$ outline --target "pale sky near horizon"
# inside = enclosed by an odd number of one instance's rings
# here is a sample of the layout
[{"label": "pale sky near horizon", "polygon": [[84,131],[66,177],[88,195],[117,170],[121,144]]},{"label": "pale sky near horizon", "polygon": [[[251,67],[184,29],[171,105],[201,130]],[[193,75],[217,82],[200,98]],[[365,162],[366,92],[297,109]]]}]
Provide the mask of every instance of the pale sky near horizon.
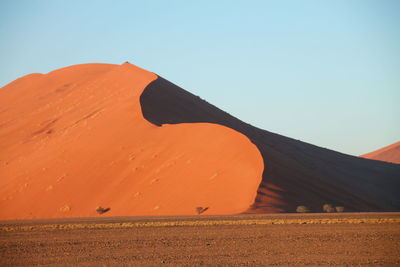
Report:
[{"label": "pale sky near horizon", "polygon": [[154,72],[244,121],[261,128],[320,146],[353,155],[363,154],[400,140],[400,1],[394,0],[278,1],[117,1],[1,0],[0,5],[0,87],[26,74],[37,72],[44,73],[73,64],[97,62],[120,64],[127,61]]}]

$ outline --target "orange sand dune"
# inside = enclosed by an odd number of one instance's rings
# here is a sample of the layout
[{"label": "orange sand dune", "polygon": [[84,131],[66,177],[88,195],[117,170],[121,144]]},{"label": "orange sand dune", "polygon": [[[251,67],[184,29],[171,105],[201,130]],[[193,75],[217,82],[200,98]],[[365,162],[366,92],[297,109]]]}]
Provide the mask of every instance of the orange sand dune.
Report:
[{"label": "orange sand dune", "polygon": [[360,156],[360,157],[377,160],[383,161],[400,164],[400,142],[397,142],[377,150]]},{"label": "orange sand dune", "polygon": [[264,165],[259,150],[247,137],[236,131],[224,126],[206,123],[155,126],[143,118],[139,98],[146,86],[158,76],[126,62],[122,65],[100,64],[83,64],[60,69],[47,74],[33,74],[20,78],[0,89],[0,219],[13,219],[99,216],[95,210],[97,206],[112,209],[102,216],[137,215],[162,215],[195,214],[195,207],[209,207],[205,214],[227,214],[245,212],[254,202],[261,179]]},{"label": "orange sand dune", "polygon": [[[196,214],[196,207],[208,208],[204,214],[295,212],[297,206],[304,205],[314,212],[321,212],[324,204],[344,206],[346,211],[400,211],[400,165],[350,156],[266,131],[245,123],[157,75],[126,63],[122,65],[102,64],[85,64],[68,67],[45,74],[32,74],[21,78],[0,89],[0,219],[100,216],[95,211],[98,206],[112,209],[102,216],[133,215],[161,215]],[[264,115],[279,116],[278,112]]]}]

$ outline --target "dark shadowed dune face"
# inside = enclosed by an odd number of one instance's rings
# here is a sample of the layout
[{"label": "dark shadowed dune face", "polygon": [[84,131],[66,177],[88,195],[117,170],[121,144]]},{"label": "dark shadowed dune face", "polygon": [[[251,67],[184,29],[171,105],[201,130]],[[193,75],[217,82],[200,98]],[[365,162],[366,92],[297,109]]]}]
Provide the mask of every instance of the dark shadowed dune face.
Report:
[{"label": "dark shadowed dune face", "polygon": [[215,123],[231,128],[247,136],[257,147],[262,155],[264,163],[263,178],[258,190],[255,202],[247,212],[251,213],[274,212],[294,212],[297,206],[302,205],[309,207],[311,211],[322,212],[322,206],[327,203],[340,206],[344,206],[347,211],[391,211],[400,210],[400,165],[359,158],[322,148],[266,131],[255,127],[241,121],[192,94],[162,78],[158,77],[147,86],[140,97],[142,112],[145,119],[158,126],[166,124],[195,123]]}]

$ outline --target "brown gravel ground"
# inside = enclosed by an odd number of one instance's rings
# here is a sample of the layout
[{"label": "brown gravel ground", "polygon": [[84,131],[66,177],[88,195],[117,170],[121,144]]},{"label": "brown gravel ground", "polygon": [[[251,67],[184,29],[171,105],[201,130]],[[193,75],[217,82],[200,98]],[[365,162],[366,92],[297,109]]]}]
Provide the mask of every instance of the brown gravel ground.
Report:
[{"label": "brown gravel ground", "polygon": [[20,221],[0,221],[0,266],[162,266],[385,266],[400,266],[400,213],[344,213],[342,214],[303,214],[212,216],[182,217],[126,217],[79,219],[59,219]]}]

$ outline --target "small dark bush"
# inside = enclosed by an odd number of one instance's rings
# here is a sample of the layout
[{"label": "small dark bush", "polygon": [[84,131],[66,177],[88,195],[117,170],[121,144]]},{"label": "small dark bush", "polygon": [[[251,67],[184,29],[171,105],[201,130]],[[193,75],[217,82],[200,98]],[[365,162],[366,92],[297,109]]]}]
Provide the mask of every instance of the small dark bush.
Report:
[{"label": "small dark bush", "polygon": [[111,209],[109,208],[97,207],[96,210],[97,213],[102,214],[107,212]]},{"label": "small dark bush", "polygon": [[201,214],[205,212],[205,211],[209,209],[209,207],[204,207],[206,208],[202,207],[196,207],[195,209],[196,213],[200,215]]}]

